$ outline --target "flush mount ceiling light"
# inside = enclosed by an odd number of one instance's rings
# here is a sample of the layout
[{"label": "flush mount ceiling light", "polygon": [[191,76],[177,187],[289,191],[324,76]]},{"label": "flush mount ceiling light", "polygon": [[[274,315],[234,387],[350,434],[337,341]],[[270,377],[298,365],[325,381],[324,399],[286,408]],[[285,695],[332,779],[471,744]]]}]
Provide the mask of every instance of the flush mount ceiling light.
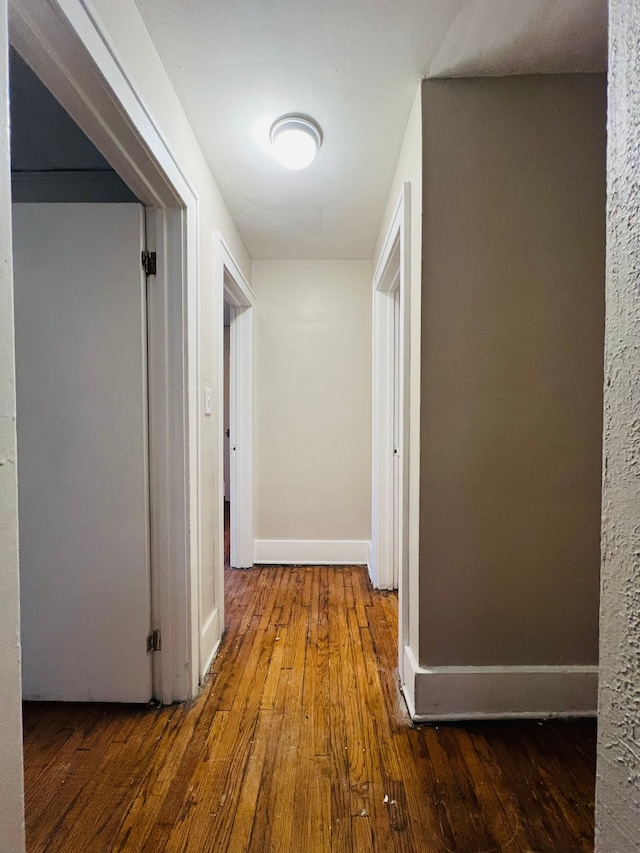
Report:
[{"label": "flush mount ceiling light", "polygon": [[298,115],[286,115],[275,121],[271,127],[270,134],[270,139],[276,159],[284,166],[290,169],[297,170],[305,168],[310,165],[322,143],[323,138],[321,129],[312,119]]}]

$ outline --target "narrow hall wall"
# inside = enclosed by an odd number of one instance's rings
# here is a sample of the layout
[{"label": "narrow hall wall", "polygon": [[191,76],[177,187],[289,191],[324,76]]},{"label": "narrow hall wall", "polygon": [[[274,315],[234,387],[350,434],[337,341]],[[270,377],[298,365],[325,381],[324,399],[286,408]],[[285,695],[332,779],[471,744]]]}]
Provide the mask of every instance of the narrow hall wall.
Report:
[{"label": "narrow hall wall", "polygon": [[356,541],[367,544],[370,536],[371,426],[371,261],[353,260],[263,261],[253,261],[253,285],[256,293],[255,320],[255,423],[254,464],[256,560],[260,561],[260,542]]},{"label": "narrow hall wall", "polygon": [[640,850],[640,524],[639,422],[640,404],[640,354],[637,347],[640,336],[640,73],[640,8],[635,0],[610,0],[610,42],[607,258],[604,419],[601,610],[600,679],[596,807],[596,853],[629,853]]},{"label": "narrow hall wall", "polygon": [[19,615],[16,416],[12,264],[11,239],[9,114],[8,109],[8,45],[6,0],[0,0],[0,781],[0,853],[19,853],[24,850],[24,807],[23,794],[21,695]]}]

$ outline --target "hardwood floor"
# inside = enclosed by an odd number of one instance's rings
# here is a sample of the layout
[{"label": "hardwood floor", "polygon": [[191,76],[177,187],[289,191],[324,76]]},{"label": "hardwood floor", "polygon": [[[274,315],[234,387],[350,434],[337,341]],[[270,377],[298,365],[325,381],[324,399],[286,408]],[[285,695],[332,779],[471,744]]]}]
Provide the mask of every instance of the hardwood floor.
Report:
[{"label": "hardwood floor", "polygon": [[501,722],[410,727],[395,680],[396,596],[373,591],[362,568],[258,568],[246,571],[227,569],[227,635],[199,698],[191,704],[158,709],[127,706],[28,704],[25,708],[25,766],[28,851],[167,853],[179,850],[188,853],[319,853],[323,851],[409,851],[413,853],[517,853],[592,851],[595,749],[595,722]]}]

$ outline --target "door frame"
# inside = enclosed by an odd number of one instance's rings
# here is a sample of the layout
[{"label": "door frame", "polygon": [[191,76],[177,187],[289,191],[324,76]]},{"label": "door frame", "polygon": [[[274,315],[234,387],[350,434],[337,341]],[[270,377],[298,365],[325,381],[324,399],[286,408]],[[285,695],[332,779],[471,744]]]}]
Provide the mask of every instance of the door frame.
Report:
[{"label": "door frame", "polygon": [[[253,494],[253,307],[255,303],[255,294],[225,242],[220,231],[214,234],[214,286],[221,299],[231,304],[229,386],[230,477],[230,565],[235,568],[251,568],[254,563]],[[224,381],[223,335],[219,335],[218,376],[221,388]],[[220,589],[219,601],[223,601],[224,569],[219,577]],[[221,412],[218,434],[223,443],[224,431]],[[222,489],[222,476],[219,481]]]},{"label": "door frame", "polygon": [[153,672],[154,696],[165,703],[193,698],[199,686],[198,607],[200,560],[200,419],[199,234],[200,212],[197,192],[138,92],[103,26],[82,0],[9,0],[10,39],[13,45],[150,212],[147,235],[149,248],[157,252],[158,270],[154,286],[149,287],[148,310],[149,348],[149,419],[152,593],[153,626],[161,631],[162,650],[155,653]]},{"label": "door frame", "polygon": [[[408,581],[409,466],[406,461],[409,445],[409,338],[408,297],[410,285],[410,183],[405,183],[399,196],[373,277],[373,388],[372,473],[372,534],[370,571],[373,584],[378,589],[394,589],[394,525],[398,522],[398,547],[397,551],[399,607],[399,659],[408,637]],[[396,333],[399,337],[397,352],[401,355],[398,370],[400,380],[397,398],[400,442],[398,480],[400,487],[398,506],[398,519],[394,519],[394,397],[396,346]],[[394,305],[395,292],[399,290],[400,306],[397,332]]]}]

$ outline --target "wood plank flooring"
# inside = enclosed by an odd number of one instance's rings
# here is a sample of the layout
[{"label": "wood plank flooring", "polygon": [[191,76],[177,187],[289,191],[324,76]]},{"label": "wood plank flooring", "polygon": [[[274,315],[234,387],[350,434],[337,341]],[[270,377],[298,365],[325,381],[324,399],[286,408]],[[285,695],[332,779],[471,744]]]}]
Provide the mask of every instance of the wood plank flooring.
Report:
[{"label": "wood plank flooring", "polygon": [[28,852],[128,853],[339,853],[490,853],[566,853],[592,851],[595,749],[595,722],[500,722],[411,727],[395,682],[396,595],[373,591],[363,568],[319,568],[227,570],[227,635],[200,696],[194,703],[159,709],[128,706],[35,704],[25,706],[25,763]]}]

